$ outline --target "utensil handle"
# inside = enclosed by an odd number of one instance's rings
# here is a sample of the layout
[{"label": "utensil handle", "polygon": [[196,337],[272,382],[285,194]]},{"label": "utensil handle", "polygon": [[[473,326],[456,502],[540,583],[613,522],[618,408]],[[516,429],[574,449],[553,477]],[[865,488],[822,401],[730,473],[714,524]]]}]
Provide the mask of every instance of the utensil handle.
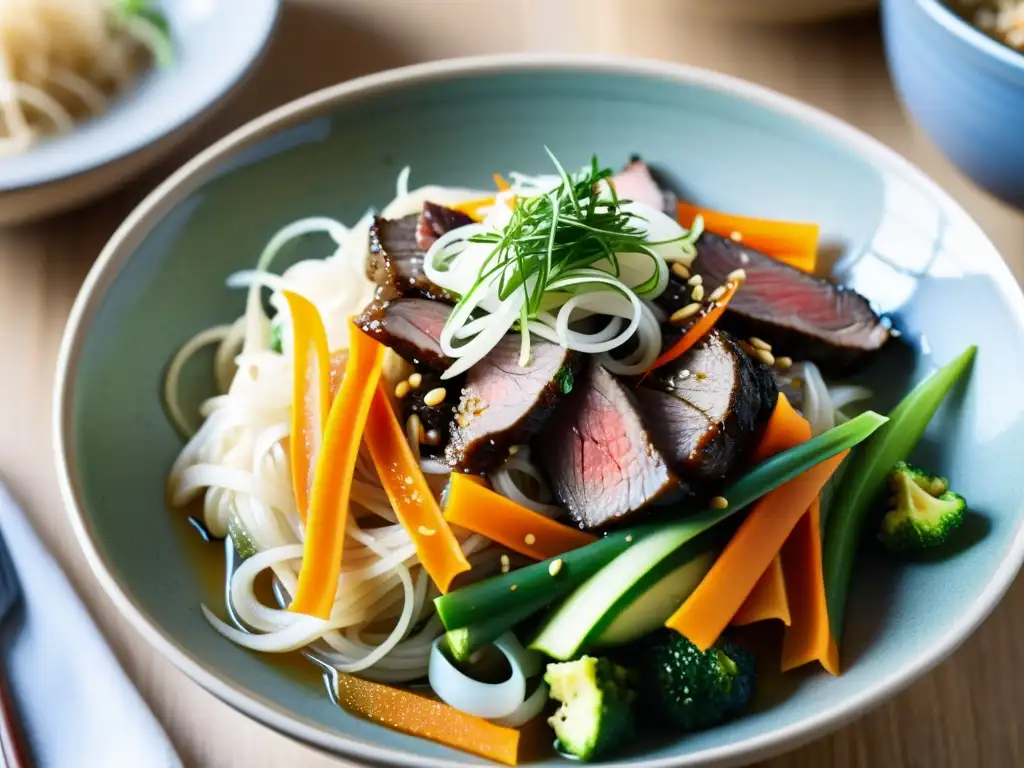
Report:
[{"label": "utensil handle", "polygon": [[5,766],[9,768],[29,768],[30,764],[27,750],[24,743],[16,712],[15,702],[4,672],[0,668],[0,746]]}]

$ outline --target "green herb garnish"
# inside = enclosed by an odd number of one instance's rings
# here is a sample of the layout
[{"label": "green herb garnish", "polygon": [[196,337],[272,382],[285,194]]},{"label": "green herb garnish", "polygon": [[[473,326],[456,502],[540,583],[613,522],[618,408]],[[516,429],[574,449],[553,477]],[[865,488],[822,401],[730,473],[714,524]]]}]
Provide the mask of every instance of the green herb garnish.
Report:
[{"label": "green herb garnish", "polygon": [[567,366],[563,366],[555,375],[555,381],[558,383],[561,394],[566,395],[572,391],[574,384],[574,376],[572,370]]}]

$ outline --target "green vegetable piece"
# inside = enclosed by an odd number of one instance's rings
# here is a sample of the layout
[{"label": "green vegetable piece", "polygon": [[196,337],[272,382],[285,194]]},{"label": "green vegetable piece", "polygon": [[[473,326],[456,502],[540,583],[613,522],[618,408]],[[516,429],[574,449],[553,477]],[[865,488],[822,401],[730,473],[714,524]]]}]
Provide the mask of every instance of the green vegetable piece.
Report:
[{"label": "green vegetable piece", "polygon": [[933,476],[900,461],[888,476],[894,500],[893,507],[883,519],[878,539],[893,552],[912,554],[939,546],[947,541],[951,533],[962,524],[966,511],[966,502],[963,497],[949,490],[947,479]]},{"label": "green vegetable piece", "polygon": [[269,329],[269,346],[272,351],[279,353],[283,353],[283,329],[281,324],[271,322]]},{"label": "green vegetable piece", "polygon": [[755,692],[755,663],[752,654],[735,644],[724,639],[704,653],[682,635],[670,630],[661,630],[646,641],[634,646],[640,693],[645,703],[645,710],[671,727],[685,731],[696,731],[720,724],[737,716],[747,709]]},{"label": "green vegetable piece", "polygon": [[150,50],[157,65],[162,68],[172,65],[174,57],[170,25],[164,14],[149,0],[120,0],[113,8],[114,18],[120,25],[130,29],[134,35]]},{"label": "green vegetable piece", "polygon": [[887,424],[853,453],[834,496],[833,507],[828,510],[823,547],[823,563],[827,608],[833,637],[841,638],[847,594],[857,550],[861,542],[867,516],[882,490],[887,475],[897,462],[905,461],[920,439],[934,414],[954,384],[969,367],[976,353],[976,346],[971,346],[950,363],[935,372],[914,388],[891,413]]},{"label": "green vegetable piece", "polygon": [[632,708],[636,693],[629,687],[627,670],[606,659],[584,656],[576,661],[548,664],[544,679],[549,686],[551,699],[561,702],[561,706],[548,721],[554,730],[561,750],[582,760],[594,759],[626,745],[633,739],[635,724]]},{"label": "green vegetable piece", "polygon": [[228,529],[228,533],[241,559],[244,560],[258,553],[258,549],[253,541],[251,536],[248,531],[242,524],[234,514],[229,520]]},{"label": "green vegetable piece", "polygon": [[517,607],[515,612],[508,614],[500,614],[482,622],[450,630],[446,634],[446,641],[454,659],[461,662],[468,662],[474,651],[491,643],[510,629],[543,608],[531,602],[527,602]]},{"label": "green vegetable piece", "polygon": [[[706,510],[677,523],[660,523],[634,527],[610,534],[591,544],[559,555],[562,565],[556,579],[549,572],[550,559],[448,593],[435,599],[436,610],[448,631],[505,617],[506,629],[521,621],[526,611],[536,612],[554,603],[590,578],[618,556],[654,533],[667,531],[669,536],[675,535],[675,547],[660,546],[661,557],[648,563],[638,559],[635,565],[646,573],[676,549],[706,529],[726,519],[740,509],[808,469],[865,439],[886,421],[885,417],[869,411],[795,448],[777,455],[760,464],[730,488],[727,494],[731,506],[724,510]],[[614,594],[601,616],[612,606],[623,610],[632,600],[618,601],[622,594]],[[596,622],[585,627],[588,633]]]},{"label": "green vegetable piece", "polygon": [[570,393],[574,386],[574,376],[571,367],[567,366],[563,366],[555,375],[555,379],[559,386],[561,394],[565,395]]}]

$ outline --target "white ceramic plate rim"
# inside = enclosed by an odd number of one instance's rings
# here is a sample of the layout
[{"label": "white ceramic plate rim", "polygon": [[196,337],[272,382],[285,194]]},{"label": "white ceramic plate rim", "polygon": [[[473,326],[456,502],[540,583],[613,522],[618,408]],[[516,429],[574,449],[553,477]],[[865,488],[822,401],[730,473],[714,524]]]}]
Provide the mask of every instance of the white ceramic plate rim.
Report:
[{"label": "white ceramic plate rim", "polygon": [[[110,240],[89,273],[71,311],[58,358],[53,429],[60,488],[75,534],[95,575],[121,612],[155,648],[204,688],[247,715],[300,741],[352,758],[420,768],[471,764],[452,759],[438,760],[335,734],[246,688],[225,681],[190,654],[160,628],[114,574],[96,542],[75,477],[76,459],[71,415],[74,383],[84,336],[108,286],[158,219],[210,176],[220,163],[274,132],[326,112],[337,104],[421,83],[465,76],[521,72],[547,69],[645,75],[692,84],[739,97],[813,127],[877,163],[912,179],[943,205],[949,216],[990,246],[973,256],[996,281],[1017,321],[1024,327],[1024,297],[1011,273],[980,228],[953,199],[919,169],[876,140],[827,113],[766,88],[722,74],[683,65],[610,56],[530,54],[510,54],[445,60],[387,71],[323,89],[278,108],[236,130],[195,157],[164,182],[132,212]],[[677,768],[684,766],[733,766],[783,753],[837,728],[908,686],[954,651],[988,615],[1011,584],[1024,559],[1024,525],[1019,525],[992,579],[959,620],[924,653],[897,674],[867,688],[837,706],[768,734],[676,757],[603,764],[618,767]]]}]

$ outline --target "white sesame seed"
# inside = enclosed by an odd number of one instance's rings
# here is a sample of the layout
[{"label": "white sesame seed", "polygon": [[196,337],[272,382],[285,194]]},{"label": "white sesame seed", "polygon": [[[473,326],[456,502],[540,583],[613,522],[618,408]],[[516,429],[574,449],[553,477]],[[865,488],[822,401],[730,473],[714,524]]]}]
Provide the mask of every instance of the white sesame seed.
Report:
[{"label": "white sesame seed", "polygon": [[770,352],[772,351],[772,346],[763,340],[758,337],[750,337],[749,342],[754,348]]},{"label": "white sesame seed", "polygon": [[536,538],[534,534],[528,532],[524,538],[525,543],[530,546],[536,543]]},{"label": "white sesame seed", "polygon": [[723,510],[727,508],[729,504],[727,499],[721,496],[717,496],[712,498],[710,503],[713,509]]},{"label": "white sesame seed", "polygon": [[434,407],[439,405],[444,402],[447,394],[446,389],[442,387],[438,387],[429,391],[424,397],[423,402],[429,407]]},{"label": "white sesame seed", "polygon": [[785,356],[775,357],[775,363],[776,367],[782,370],[787,369],[791,367],[793,363],[792,358]]},{"label": "white sesame seed", "polygon": [[699,372],[694,373],[694,377],[699,381],[702,381],[706,379],[708,374],[702,371],[697,371]]},{"label": "white sesame seed", "polygon": [[704,297],[704,289],[703,285],[696,285],[691,292],[691,299],[697,302],[701,301]]},{"label": "white sesame seed", "polygon": [[515,591],[517,590],[517,586],[516,584],[512,584],[511,586],[510,584],[510,591]]},{"label": "white sesame seed", "polygon": [[409,387],[413,389],[417,389],[421,386],[422,382],[422,373],[417,372],[410,375],[408,379]]},{"label": "white sesame seed", "polygon": [[730,234],[730,239],[736,242],[743,242],[743,236],[740,232],[736,231],[732,231]]},{"label": "white sesame seed", "polygon": [[422,535],[427,537],[432,536],[436,533],[436,531],[425,526],[421,525],[418,528],[418,532]]},{"label": "white sesame seed", "polygon": [[551,562],[548,568],[549,575],[553,577],[557,575],[561,570],[563,565],[563,561],[559,558]]},{"label": "white sesame seed", "polygon": [[698,274],[691,277],[687,281],[689,285],[694,286],[702,285],[703,279],[701,275]]},{"label": "white sesame seed", "polygon": [[400,399],[405,397],[409,391],[409,385],[407,381],[401,381],[396,385],[395,390],[395,396]]},{"label": "white sesame seed", "polygon": [[698,313],[700,309],[700,304],[695,302],[683,307],[672,314],[669,319],[670,323],[678,324]]},{"label": "white sesame seed", "polygon": [[508,449],[509,456],[513,456],[517,454],[519,450],[520,449],[518,445],[512,445],[514,446],[510,446],[509,451]]},{"label": "white sesame seed", "polygon": [[719,286],[711,293],[709,297],[709,301],[715,302],[722,298],[726,292],[726,288],[723,286]]},{"label": "white sesame seed", "polygon": [[756,357],[756,350],[746,341],[742,340],[738,342],[740,346],[744,353],[750,357]]},{"label": "white sesame seed", "polygon": [[672,264],[671,270],[675,275],[681,279],[686,280],[690,278],[691,274],[688,268],[682,263],[677,262]]},{"label": "white sesame seed", "polygon": [[743,282],[742,281],[746,280],[747,276],[744,269],[740,268],[735,270],[731,272],[726,276],[729,281]]},{"label": "white sesame seed", "polygon": [[766,365],[771,366],[775,364],[775,359],[771,352],[761,349],[756,350],[756,355],[758,359]]},{"label": "white sesame seed", "polygon": [[740,252],[740,262],[745,265],[749,264],[749,255],[745,252]]},{"label": "white sesame seed", "polygon": [[501,573],[508,573],[510,569],[510,560],[508,554],[501,554],[500,559]]},{"label": "white sesame seed", "polygon": [[627,543],[631,543],[633,539],[632,535],[628,535],[624,538]]}]

